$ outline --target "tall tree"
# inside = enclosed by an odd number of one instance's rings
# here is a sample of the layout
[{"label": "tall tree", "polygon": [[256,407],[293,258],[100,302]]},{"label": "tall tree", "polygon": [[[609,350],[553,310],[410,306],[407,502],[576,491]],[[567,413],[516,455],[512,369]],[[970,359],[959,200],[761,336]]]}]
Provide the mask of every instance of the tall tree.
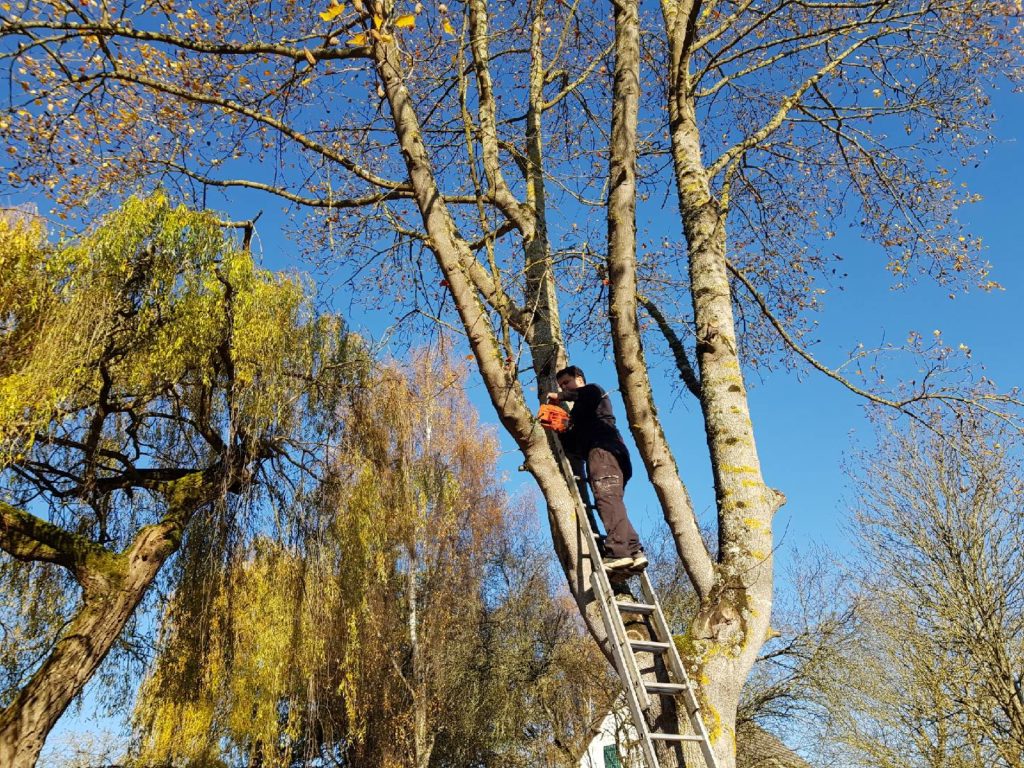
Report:
[{"label": "tall tree", "polygon": [[496,484],[496,444],[463,401],[463,376],[436,354],[423,354],[406,371],[394,366],[376,368],[343,401],[337,415],[345,425],[322,486],[315,491],[295,531],[276,542],[260,535],[227,565],[222,579],[196,583],[194,571],[186,571],[167,613],[165,639],[136,711],[141,764],[303,765],[327,757],[342,765],[429,766],[574,764],[613,696],[601,676],[598,651],[582,631],[574,610],[551,593],[548,558],[533,551],[522,515]]},{"label": "tall tree", "polygon": [[[11,183],[41,183],[66,202],[140,176],[168,176],[196,189],[261,190],[308,210],[331,257],[351,259],[354,280],[370,275],[394,289],[387,297],[432,317],[455,311],[497,415],[519,448],[547,503],[554,543],[570,586],[597,641],[606,643],[577,534],[575,490],[532,417],[527,386],[546,391],[565,356],[565,333],[611,335],[630,426],[700,605],[691,626],[687,660],[700,680],[713,740],[724,765],[733,765],[735,714],[741,687],[768,632],[772,593],[772,516],[783,501],[762,479],[744,384],[744,366],[764,365],[781,348],[870,400],[909,411],[931,397],[971,404],[956,382],[940,378],[950,350],[916,348],[933,372],[921,381],[868,388],[816,359],[800,340],[832,269],[822,244],[848,220],[889,257],[888,268],[902,282],[920,270],[957,285],[990,284],[974,238],[960,232],[951,214],[963,199],[949,172],[988,136],[987,94],[1000,77],[1018,75],[1020,47],[1015,8],[993,0],[974,2],[661,2],[661,19],[641,15],[639,3],[469,1],[432,5],[373,0],[311,8],[297,4],[70,5],[54,0],[3,12],[0,32],[11,41],[10,76],[22,89],[2,127],[15,149]],[[717,500],[717,547],[707,548],[654,404],[638,304],[665,338],[687,387],[700,401]],[[665,189],[676,190],[682,246],[649,247],[660,231],[636,235],[636,198]],[[1014,404],[990,391],[974,392],[991,409]],[[600,227],[607,229],[607,249],[589,245]],[[273,160],[276,173],[264,173],[252,160]],[[433,256],[441,275],[425,269],[423,255]]]},{"label": "tall tree", "polygon": [[858,550],[840,566],[822,569],[820,559],[798,574],[798,631],[770,644],[765,665],[757,666],[744,712],[762,722],[774,722],[799,735],[821,764],[899,768],[955,768],[979,765],[1020,766],[1024,752],[1021,725],[1022,633],[1024,629],[1024,562],[1021,555],[1021,435],[998,422],[952,418],[936,411],[927,425],[904,425],[892,419],[878,420],[878,446],[860,455],[850,468],[855,518],[850,532]]},{"label": "tall tree", "polygon": [[314,319],[302,281],[256,269],[250,255],[227,242],[215,217],[172,206],[163,194],[131,200],[83,237],[53,246],[38,225],[0,222],[0,291],[4,323],[0,332],[0,583],[4,596],[4,624],[17,630],[2,639],[4,708],[0,716],[0,764],[17,768],[34,765],[47,733],[104,659],[166,561],[175,553],[193,518],[214,507],[223,521],[247,505],[257,474],[306,453],[296,435],[313,436],[305,408],[329,403],[337,379],[338,325],[331,318]]}]

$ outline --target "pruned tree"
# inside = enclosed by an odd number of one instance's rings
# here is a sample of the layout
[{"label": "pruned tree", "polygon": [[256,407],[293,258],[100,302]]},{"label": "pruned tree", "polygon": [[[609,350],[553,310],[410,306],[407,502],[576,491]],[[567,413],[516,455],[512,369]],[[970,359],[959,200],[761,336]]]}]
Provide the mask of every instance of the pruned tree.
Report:
[{"label": "pruned tree", "polygon": [[[312,8],[295,4],[73,5],[56,0],[3,12],[0,31],[9,41],[10,78],[23,89],[3,127],[16,153],[11,182],[44,185],[65,203],[138,177],[175,179],[194,190],[261,190],[307,210],[329,258],[350,261],[355,287],[367,274],[389,286],[388,301],[447,322],[454,311],[501,424],[516,443],[547,504],[555,547],[574,596],[599,644],[606,640],[588,589],[588,563],[577,535],[575,489],[531,415],[527,386],[546,391],[565,356],[565,333],[610,335],[631,429],[698,601],[687,658],[702,687],[713,739],[724,766],[733,765],[735,714],[741,688],[768,633],[772,593],[772,518],[784,499],[762,479],[744,383],[744,367],[769,364],[781,349],[874,402],[909,412],[928,400],[1009,413],[1016,401],[942,373],[963,374],[948,347],[911,345],[930,373],[914,381],[865,385],[813,356],[801,336],[831,274],[823,242],[848,221],[879,249],[899,282],[921,271],[956,285],[991,285],[974,237],[960,232],[951,214],[963,200],[949,170],[989,134],[988,93],[1002,77],[1019,75],[1018,9],[1003,2],[661,2],[661,18],[642,16],[637,1],[524,3],[471,0],[450,7],[376,0]],[[717,547],[707,548],[655,407],[638,304],[664,336],[686,386],[700,402],[717,501]],[[674,188],[683,245],[643,248],[659,231],[637,239],[637,198]],[[606,227],[607,247],[589,243]]]},{"label": "pruned tree", "polygon": [[34,765],[49,730],[100,665],[195,518],[214,508],[222,521],[245,510],[263,471],[282,477],[288,462],[308,461],[313,452],[303,441],[317,435],[305,409],[328,406],[337,387],[340,339],[337,321],[313,317],[303,282],[255,268],[250,254],[231,246],[215,217],[173,207],[162,193],[144,199],[132,199],[82,237],[52,246],[39,225],[0,222],[0,291],[3,309],[0,348],[0,581],[3,601],[3,710],[0,714],[0,763],[15,768]]}]

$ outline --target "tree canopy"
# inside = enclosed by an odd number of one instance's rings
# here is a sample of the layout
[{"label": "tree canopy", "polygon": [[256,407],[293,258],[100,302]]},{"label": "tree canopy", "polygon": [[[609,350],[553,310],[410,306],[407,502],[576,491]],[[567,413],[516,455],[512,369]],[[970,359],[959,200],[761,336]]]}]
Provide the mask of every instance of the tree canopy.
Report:
[{"label": "tree canopy", "polygon": [[406,371],[396,365],[378,367],[340,403],[341,437],[321,484],[308,498],[306,514],[281,538],[255,537],[215,573],[198,580],[194,569],[183,570],[163,623],[163,639],[154,669],[144,684],[135,716],[142,764],[299,765],[326,758],[340,765],[425,766],[567,764],[575,760],[613,700],[596,649],[581,631],[573,608],[553,594],[546,557],[525,537],[531,524],[497,486],[496,445],[463,402],[463,375],[435,353],[424,353]]},{"label": "tree canopy", "polygon": [[[586,548],[576,538],[576,487],[533,418],[528,387],[550,390],[554,371],[566,361],[565,338],[610,339],[630,429],[698,600],[688,661],[701,680],[716,747],[725,765],[733,765],[733,727],[740,689],[768,633],[772,596],[772,518],[785,499],[762,478],[744,376],[792,354],[871,401],[919,417],[927,401],[1015,417],[1019,400],[958,365],[956,350],[915,337],[907,345],[927,375],[856,380],[811,353],[805,336],[825,289],[844,280],[830,241],[848,226],[874,246],[898,284],[924,273],[952,286],[991,285],[976,235],[960,230],[954,211],[971,198],[950,173],[990,137],[989,92],[1021,74],[1019,9],[1000,0],[900,2],[660,2],[656,10],[633,0],[610,3],[473,1],[449,5],[360,0],[316,9],[297,3],[69,4],[56,0],[4,9],[0,17],[14,110],[0,125],[14,161],[8,183],[48,188],[60,204],[83,204],[141,178],[175,184],[203,201],[210,190],[268,193],[297,207],[308,242],[347,271],[353,289],[373,303],[460,327],[500,422],[517,445],[546,502],[555,547],[573,593],[598,643],[607,641],[595,606],[588,597]],[[699,400],[716,502],[717,546],[706,546],[653,396],[648,359],[662,334],[687,388]],[[678,212],[638,229],[638,213],[671,201]]]}]

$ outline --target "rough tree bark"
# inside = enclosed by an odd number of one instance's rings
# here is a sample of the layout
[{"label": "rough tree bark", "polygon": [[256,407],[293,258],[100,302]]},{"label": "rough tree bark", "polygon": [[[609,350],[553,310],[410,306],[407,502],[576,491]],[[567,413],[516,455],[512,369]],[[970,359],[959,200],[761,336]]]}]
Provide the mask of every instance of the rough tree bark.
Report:
[{"label": "rough tree bark", "polygon": [[[373,44],[373,59],[393,115],[396,133],[430,247],[450,289],[478,367],[497,415],[524,455],[526,467],[538,484],[546,502],[557,554],[588,625],[600,644],[606,641],[598,608],[589,595],[589,562],[583,558],[574,515],[583,514],[574,498],[575,482],[563,475],[547,436],[534,419],[516,375],[502,359],[500,343],[488,313],[469,275],[475,258],[468,243],[460,235],[440,191],[406,83],[395,43],[377,39]],[[535,360],[549,360],[552,340],[558,338],[557,313],[549,305],[547,313],[529,312],[525,333]],[[528,244],[536,239],[533,214],[524,212],[517,202],[510,200],[503,207],[511,211]],[[538,301],[548,290],[543,284],[550,279],[550,257],[532,263],[532,269],[541,272],[538,289]],[[498,200],[506,200],[497,168],[492,167],[492,192]],[[481,86],[482,113],[486,114],[486,88]]]},{"label": "rough tree bark", "polygon": [[[665,440],[655,407],[643,351],[637,312],[636,242],[635,232],[637,119],[640,89],[639,3],[634,0],[615,0],[616,50],[608,204],[610,301],[609,314],[621,388],[632,433],[663,508],[679,554],[701,604],[690,627],[683,657],[700,686],[706,723],[721,765],[732,767],[735,760],[735,715],[742,687],[767,634],[771,608],[771,517],[781,504],[780,496],[770,491],[762,480],[738,355],[725,257],[724,220],[715,209],[700,159],[697,123],[672,116],[671,131],[678,197],[688,249],[700,377],[699,393],[716,488],[719,538],[719,561],[714,564],[703,542],[689,499]],[[702,760],[695,749],[690,758]]]},{"label": "rough tree bark", "polygon": [[169,511],[161,522],[141,528],[129,547],[120,552],[112,551],[81,536],[73,535],[25,511],[0,503],[0,545],[17,559],[50,562],[67,568],[81,588],[81,606],[44,663],[36,670],[14,700],[0,714],[0,765],[12,768],[30,768],[35,765],[50,730],[103,661],[166,560],[178,549],[184,529],[195,512],[218,496],[224,487],[222,470],[218,467],[194,473],[168,483],[163,490]]},{"label": "rough tree bark", "polygon": [[[702,403],[719,504],[720,562],[716,565],[705,548],[689,499],[657,419],[643,355],[637,312],[635,209],[636,122],[639,99],[639,27],[637,2],[625,0],[616,4],[616,55],[608,214],[609,238],[610,315],[618,372],[631,426],[646,467],[664,506],[677,548],[702,602],[686,643],[686,659],[701,684],[711,738],[724,767],[735,764],[735,712],[742,686],[767,633],[771,604],[771,518],[782,502],[762,481],[736,348],[721,217],[716,213],[697,153],[697,186],[692,185],[693,159],[684,151],[675,152],[685,232],[690,244]],[[574,515],[582,514],[547,440],[534,421],[518,381],[502,363],[497,334],[469,274],[476,258],[457,230],[441,194],[404,79],[396,46],[384,38],[373,43],[374,60],[390,105],[412,188],[432,248],[450,289],[496,413],[522,451],[547,503],[555,544],[572,591],[594,636],[604,646],[606,638],[588,587],[590,562],[583,556]],[[561,347],[556,303],[549,281],[551,266],[543,231],[543,181],[539,150],[541,109],[532,109],[528,115],[529,189],[527,204],[515,201],[501,175],[493,119],[493,101],[487,65],[486,2],[472,0],[469,21],[480,95],[481,143],[490,196],[523,233],[526,271],[534,277],[528,296],[537,302],[522,313],[541,388],[552,373],[551,349]],[[538,10],[534,17],[531,104],[539,103],[543,68],[539,40],[544,15]],[[695,122],[673,124],[674,146],[686,146],[697,138]],[[664,750],[666,765],[683,758],[674,750]],[[679,718],[673,707],[654,717]]]}]

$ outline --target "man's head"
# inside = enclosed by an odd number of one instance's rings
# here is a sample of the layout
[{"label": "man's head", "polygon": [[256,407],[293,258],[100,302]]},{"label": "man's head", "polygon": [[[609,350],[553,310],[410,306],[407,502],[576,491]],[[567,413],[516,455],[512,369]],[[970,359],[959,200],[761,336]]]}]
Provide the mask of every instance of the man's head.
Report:
[{"label": "man's head", "polygon": [[559,371],[556,375],[556,381],[560,389],[564,391],[574,391],[586,384],[585,376],[581,368],[577,366],[569,366]]}]

